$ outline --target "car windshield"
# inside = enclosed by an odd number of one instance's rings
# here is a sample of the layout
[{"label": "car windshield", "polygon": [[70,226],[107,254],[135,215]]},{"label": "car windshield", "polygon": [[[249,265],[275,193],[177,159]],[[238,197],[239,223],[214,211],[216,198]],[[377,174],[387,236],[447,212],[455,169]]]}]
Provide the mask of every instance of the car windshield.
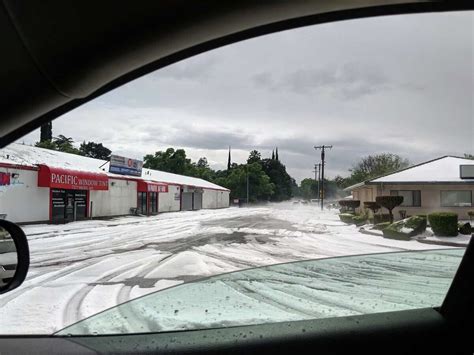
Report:
[{"label": "car windshield", "polygon": [[[31,263],[25,282],[13,291],[0,295],[0,334],[100,334],[168,331],[322,318],[440,306],[472,234],[474,203],[473,12],[447,12],[377,17],[321,24],[279,32],[232,44],[180,61],[134,80],[67,113],[0,150],[0,217],[21,225],[28,239]],[[0,253],[9,247],[0,234]]]},{"label": "car windshield", "polygon": [[448,250],[392,253],[335,258],[329,259],[302,261],[263,267],[216,276],[203,280],[173,287],[126,303],[89,318],[60,331],[56,335],[85,335],[160,332],[199,329],[347,316],[440,306],[463,256],[463,249]]}]

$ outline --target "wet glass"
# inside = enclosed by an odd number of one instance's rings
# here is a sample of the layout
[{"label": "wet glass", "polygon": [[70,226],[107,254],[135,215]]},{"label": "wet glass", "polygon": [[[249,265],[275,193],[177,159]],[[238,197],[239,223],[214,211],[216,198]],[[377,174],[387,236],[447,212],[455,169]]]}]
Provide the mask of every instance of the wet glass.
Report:
[{"label": "wet glass", "polygon": [[275,265],[220,275],[170,288],[123,304],[79,322],[60,331],[55,335],[94,335],[173,331],[202,329],[347,316],[405,310],[440,306],[447,292],[464,253],[464,249],[389,253],[304,261]]}]

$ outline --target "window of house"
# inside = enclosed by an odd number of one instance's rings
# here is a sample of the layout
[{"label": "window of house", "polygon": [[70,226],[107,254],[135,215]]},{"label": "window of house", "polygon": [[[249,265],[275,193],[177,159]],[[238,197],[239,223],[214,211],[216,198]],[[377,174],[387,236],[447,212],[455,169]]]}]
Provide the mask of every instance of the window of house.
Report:
[{"label": "window of house", "polygon": [[472,206],[472,191],[468,190],[463,190],[459,191],[441,191],[441,207],[468,207]]},{"label": "window of house", "polygon": [[391,190],[390,194],[393,196],[403,196],[403,202],[400,206],[409,207],[421,207],[421,191],[419,190]]}]

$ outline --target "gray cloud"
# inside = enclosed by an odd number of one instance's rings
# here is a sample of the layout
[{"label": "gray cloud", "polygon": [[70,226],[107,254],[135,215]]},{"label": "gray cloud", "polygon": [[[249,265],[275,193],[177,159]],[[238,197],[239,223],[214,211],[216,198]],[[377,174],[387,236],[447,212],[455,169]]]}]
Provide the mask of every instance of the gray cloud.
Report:
[{"label": "gray cloud", "polygon": [[391,85],[389,78],[374,67],[370,67],[359,63],[352,62],[337,66],[333,65],[323,68],[306,68],[293,71],[276,80],[271,72],[262,72],[255,75],[251,78],[257,87],[272,90],[281,90],[285,91],[289,90],[299,94],[321,94],[331,95],[342,100],[354,99],[383,90],[390,89]]},{"label": "gray cloud", "polygon": [[[189,59],[158,71],[126,85],[64,116],[53,123],[54,134],[64,134],[78,141],[91,140],[102,142],[118,153],[140,158],[145,154],[171,146],[184,147],[193,160],[205,155],[215,167],[224,167],[227,157],[227,146],[232,145],[235,162],[244,162],[250,149],[259,149],[265,157],[278,145],[281,158],[291,173],[299,180],[312,175],[312,165],[320,159],[312,147],[316,144],[334,144],[334,149],[328,152],[328,175],[345,174],[349,168],[364,155],[386,152],[398,153],[416,163],[444,154],[460,154],[474,150],[474,103],[473,12],[382,17],[326,24],[284,32],[231,45]],[[22,139],[34,143],[40,133],[36,132]]]}]

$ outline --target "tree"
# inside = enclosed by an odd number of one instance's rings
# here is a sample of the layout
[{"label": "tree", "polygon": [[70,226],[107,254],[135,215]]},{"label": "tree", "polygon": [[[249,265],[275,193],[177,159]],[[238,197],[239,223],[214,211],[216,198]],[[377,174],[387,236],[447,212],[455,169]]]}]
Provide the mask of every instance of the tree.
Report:
[{"label": "tree", "polygon": [[227,169],[228,170],[232,169],[231,168],[231,147],[229,146],[228,158]]},{"label": "tree", "polygon": [[392,212],[394,208],[402,204],[403,202],[403,196],[381,195],[383,196],[377,196],[376,199],[376,203],[381,206],[384,207],[389,210],[390,219],[390,223],[393,223],[394,219],[393,214]]},{"label": "tree", "polygon": [[357,200],[347,199],[345,200],[339,200],[338,202],[341,207],[342,207],[343,211],[345,211],[349,210],[354,213],[355,213],[355,209],[359,207],[360,205],[360,200]]},{"label": "tree", "polygon": [[275,158],[275,153],[273,149],[272,151],[272,155],[271,160],[274,160]]},{"label": "tree", "polygon": [[227,176],[217,178],[215,181],[216,184],[229,188],[232,192],[230,194],[231,198],[245,198],[247,193],[247,175],[248,173],[249,189],[249,201],[254,202],[264,200],[269,200],[272,195],[273,195],[275,186],[270,180],[270,179],[265,173],[259,163],[254,163],[242,165],[234,166]]},{"label": "tree", "polygon": [[474,154],[464,153],[464,157],[468,159],[474,160]]},{"label": "tree", "polygon": [[256,162],[260,162],[261,160],[261,153],[256,150],[252,150],[249,155],[248,159],[247,160],[247,164],[251,164]]},{"label": "tree", "polygon": [[278,147],[276,147],[275,158],[275,160],[279,161]]},{"label": "tree", "polygon": [[88,142],[86,144],[85,140],[80,146],[79,150],[81,154],[87,157],[104,160],[110,160],[111,150],[103,146],[102,143]]},{"label": "tree", "polygon": [[313,179],[310,178],[306,178],[301,181],[300,186],[300,192],[301,196],[305,199],[318,198],[317,185],[317,181]]},{"label": "tree", "polygon": [[72,154],[81,155],[81,151],[73,146],[74,141],[71,137],[67,137],[63,135],[59,135],[59,136],[50,140],[46,140],[42,142],[41,141],[36,143],[35,146],[38,147],[53,150],[60,151]]},{"label": "tree", "polygon": [[174,148],[169,148],[165,151],[158,151],[153,155],[149,154],[144,157],[144,167],[146,168],[158,170],[177,174],[188,175],[192,174],[194,170],[194,166],[191,164],[191,160],[187,158],[185,150],[181,149],[174,150]]},{"label": "tree", "polygon": [[376,155],[370,155],[363,158],[350,169],[351,173],[350,177],[343,180],[341,187],[345,187],[381,176],[386,175],[405,168],[409,166],[409,161],[400,157],[399,155],[388,153],[383,153]]},{"label": "tree", "polygon": [[51,142],[53,137],[52,134],[52,123],[51,121],[41,125],[40,134],[40,143],[47,142],[45,141],[49,141]]},{"label": "tree", "polygon": [[67,137],[63,135],[58,135],[58,137],[54,138],[53,141],[57,148],[56,150],[72,154],[81,155],[81,153],[78,149],[73,146],[74,141],[71,137]]},{"label": "tree", "polygon": [[293,195],[292,194],[292,181],[291,176],[287,173],[286,168],[282,163],[276,160],[268,159],[262,159],[260,163],[265,174],[269,177],[271,182],[275,185],[274,193],[271,198],[272,201],[281,201],[290,199]]},{"label": "tree", "polygon": [[49,140],[45,140],[45,141],[36,142],[35,145],[36,147],[53,150],[57,150],[57,146],[56,145],[53,141]]},{"label": "tree", "polygon": [[199,159],[197,163],[197,167],[200,168],[209,168],[209,165],[206,157],[203,157],[199,158]]},{"label": "tree", "polygon": [[54,143],[55,141],[56,146],[60,147],[61,146],[72,146],[72,145],[74,142],[72,138],[73,137],[67,137],[61,134],[62,135],[58,135],[58,137],[54,138]]},{"label": "tree", "polygon": [[373,215],[377,214],[376,213],[381,207],[377,202],[371,201],[365,201],[364,203],[364,207],[372,211]]}]

